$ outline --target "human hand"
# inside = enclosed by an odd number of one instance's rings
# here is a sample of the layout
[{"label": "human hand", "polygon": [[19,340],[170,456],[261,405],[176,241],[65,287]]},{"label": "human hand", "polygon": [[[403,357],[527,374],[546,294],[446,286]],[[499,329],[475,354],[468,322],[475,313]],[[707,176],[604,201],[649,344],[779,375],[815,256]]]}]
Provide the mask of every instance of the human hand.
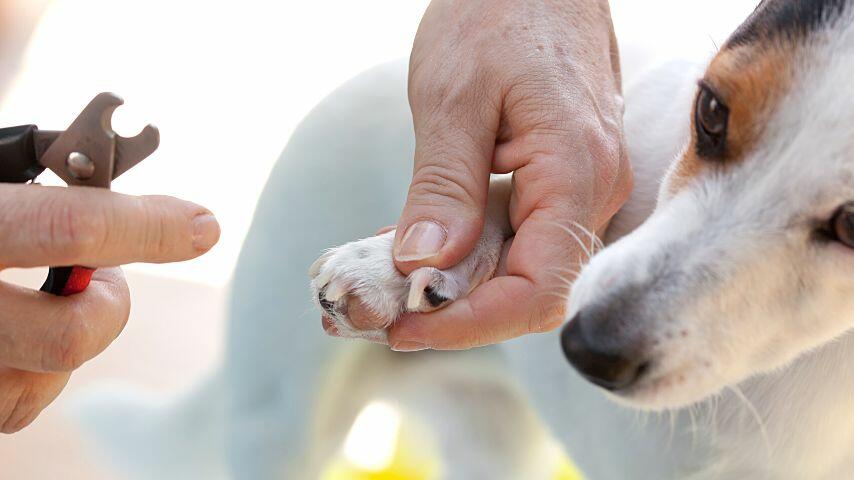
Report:
[{"label": "human hand", "polygon": [[96,271],[88,288],[83,293],[62,298],[0,281],[0,432],[13,433],[30,424],[45,407],[54,400],[66,384],[72,372],[105,349],[119,334],[127,321],[130,309],[129,291],[120,269],[109,267],[135,262],[165,263],[192,259],[210,250],[219,239],[220,229],[214,216],[201,206],[169,197],[132,197],[92,188],[61,188],[0,184],[0,268],[75,265],[106,267]]},{"label": "human hand", "polygon": [[[579,225],[597,233],[603,229],[631,192],[631,170],[625,153],[622,126],[622,101],[617,48],[606,0],[433,0],[422,21],[411,56],[409,93],[416,134],[415,171],[405,208],[398,226],[394,250],[396,267],[405,275],[425,265],[445,269],[458,263],[473,250],[483,228],[490,173],[514,173],[514,182],[509,214],[515,237],[504,250],[500,275],[475,289],[469,296],[435,313],[403,315],[389,330],[389,345],[398,350],[469,348],[554,329],[563,323],[569,283],[556,280],[554,266],[561,266],[563,275],[570,277],[582,250],[574,238],[564,230]],[[364,309],[349,313],[354,324],[367,330],[384,324]]]}]

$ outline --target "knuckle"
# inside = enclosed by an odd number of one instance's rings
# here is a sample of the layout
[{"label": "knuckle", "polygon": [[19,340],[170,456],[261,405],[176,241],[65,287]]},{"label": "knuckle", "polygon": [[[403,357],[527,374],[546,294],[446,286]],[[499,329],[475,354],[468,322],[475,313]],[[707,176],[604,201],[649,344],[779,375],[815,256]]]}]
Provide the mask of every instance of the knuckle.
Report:
[{"label": "knuckle", "polygon": [[58,199],[49,202],[44,208],[34,209],[34,218],[31,224],[37,230],[34,236],[37,248],[43,252],[66,257],[78,257],[98,250],[106,241],[106,227],[108,223],[105,215],[102,210],[83,207],[81,203],[75,202],[63,202]]},{"label": "knuckle", "polygon": [[159,258],[172,250],[175,243],[170,240],[168,233],[169,231],[168,219],[160,207],[160,201],[159,197],[147,197],[147,202],[143,204],[143,222],[141,223],[143,230],[141,233],[142,237],[142,242],[143,254]]},{"label": "knuckle", "polygon": [[591,157],[595,159],[603,182],[607,184],[612,184],[617,183],[618,177],[625,171],[624,164],[628,163],[627,154],[623,146],[622,136],[616,135],[612,136],[610,135],[598,134],[592,136],[588,143],[588,147],[591,153]]},{"label": "knuckle", "polygon": [[596,200],[605,216],[610,218],[628,198],[631,193],[633,182],[633,174],[626,147],[624,137],[618,134],[596,133],[588,133],[586,143],[592,161],[591,168],[594,174],[593,183]]},{"label": "knuckle", "polygon": [[451,63],[441,63],[432,70],[420,69],[411,73],[409,88],[409,102],[418,125],[427,120],[444,123],[450,121],[459,126],[471,125],[473,116],[478,115],[488,105],[495,107],[498,103],[496,81],[489,69],[481,65],[476,69],[468,66]]},{"label": "knuckle", "polygon": [[455,168],[449,165],[428,165],[419,169],[414,176],[410,193],[410,197],[415,199],[421,206],[450,206],[448,205],[480,206],[484,201],[477,192],[478,188],[472,175],[464,162],[459,162],[464,164]]},{"label": "knuckle", "polygon": [[556,155],[535,155],[525,168],[514,173],[514,193],[521,204],[526,206],[526,210],[555,209],[572,215],[571,210],[578,205],[589,204],[589,200],[593,195],[593,173],[586,168],[571,165],[563,159]]},{"label": "knuckle", "polygon": [[628,158],[627,148],[623,141],[621,144],[619,155],[619,163],[615,166],[616,171],[613,176],[613,182],[612,195],[617,208],[627,201],[634,187],[634,172],[631,164]]},{"label": "knuckle", "polygon": [[88,322],[78,317],[59,317],[53,324],[57,327],[51,329],[43,345],[42,358],[42,370],[56,372],[70,372],[76,370],[89,359],[88,353],[93,342],[93,334],[92,329]]},{"label": "knuckle", "polygon": [[449,114],[462,111],[460,106],[471,105],[476,94],[476,86],[473,80],[468,80],[464,78],[459,78],[451,82],[422,82],[417,86],[413,86],[412,105],[416,112],[427,113],[443,113],[442,117],[447,119]]},{"label": "knuckle", "polygon": [[451,62],[446,58],[427,62],[413,62],[410,66],[409,96],[412,107],[416,109],[425,108],[429,110],[443,104],[448,104],[446,98],[453,95],[459,100],[459,94],[466,90],[471,76],[461,70],[459,65],[455,62]]}]

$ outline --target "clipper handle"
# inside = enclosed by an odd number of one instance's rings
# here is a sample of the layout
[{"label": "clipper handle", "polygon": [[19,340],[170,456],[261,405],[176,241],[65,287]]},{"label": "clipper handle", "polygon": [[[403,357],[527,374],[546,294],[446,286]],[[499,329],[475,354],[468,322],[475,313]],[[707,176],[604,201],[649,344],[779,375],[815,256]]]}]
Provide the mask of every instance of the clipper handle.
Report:
[{"label": "clipper handle", "polygon": [[78,266],[71,267],[50,267],[48,277],[40,290],[58,296],[68,296],[83,292],[87,288],[96,269]]}]

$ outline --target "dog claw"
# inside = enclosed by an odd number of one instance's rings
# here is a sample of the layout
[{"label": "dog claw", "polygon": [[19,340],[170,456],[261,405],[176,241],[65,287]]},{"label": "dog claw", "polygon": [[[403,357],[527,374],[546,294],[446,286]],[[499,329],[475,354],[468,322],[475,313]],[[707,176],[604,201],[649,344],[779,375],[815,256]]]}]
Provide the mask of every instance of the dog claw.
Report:
[{"label": "dog claw", "polygon": [[316,278],[320,273],[322,268],[327,261],[332,255],[332,251],[328,251],[312,263],[309,269],[308,273],[311,278]]}]

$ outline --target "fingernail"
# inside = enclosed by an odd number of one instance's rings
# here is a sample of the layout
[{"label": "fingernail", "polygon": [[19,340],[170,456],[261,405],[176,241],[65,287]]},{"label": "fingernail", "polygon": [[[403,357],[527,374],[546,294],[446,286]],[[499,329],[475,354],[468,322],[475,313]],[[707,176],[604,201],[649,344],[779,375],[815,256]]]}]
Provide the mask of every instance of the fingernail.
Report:
[{"label": "fingernail", "polygon": [[193,219],[193,245],[196,250],[201,251],[205,251],[209,250],[218,242],[220,235],[220,227],[214,215],[209,213],[205,213],[197,216]]},{"label": "fingernail", "polygon": [[429,348],[424,344],[417,342],[402,341],[390,347],[393,351],[397,352],[406,353],[416,352],[426,350]]},{"label": "fingernail", "polygon": [[395,260],[403,262],[409,262],[425,260],[436,256],[444,245],[447,237],[446,230],[440,225],[432,221],[421,221],[410,226],[405,233],[402,240],[395,252]]}]

